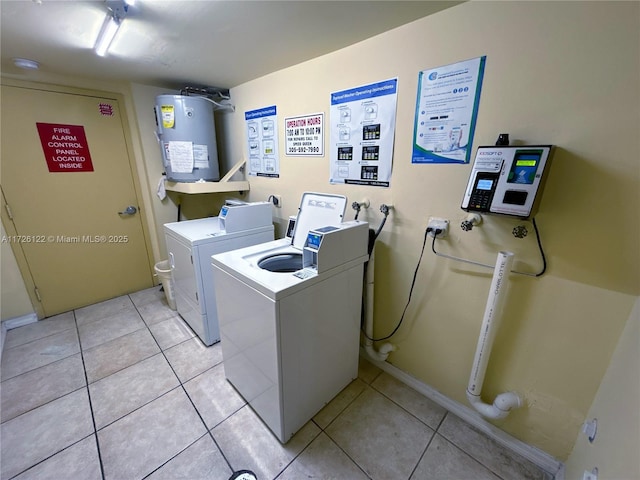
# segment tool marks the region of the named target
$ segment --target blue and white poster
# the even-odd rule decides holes
[[[331,129],[330,154],[330,184],[350,184],[389,187],[391,175],[395,129],[398,79],[388,80],[332,93],[330,116]]]
[[[469,163],[482,85],[486,56],[419,72],[413,141],[412,163]]]
[[[245,112],[245,118],[247,130],[248,154],[248,175],[271,177],[279,177],[278,133],[277,110],[275,105]]]

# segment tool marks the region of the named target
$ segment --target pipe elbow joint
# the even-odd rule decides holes
[[[387,360],[389,353],[396,350],[396,346],[390,343],[386,343],[381,346],[377,352],[372,343],[367,342],[365,346],[365,350],[370,357],[375,360],[383,362]]]
[[[513,408],[518,408],[522,406],[522,401],[519,395],[514,392],[506,392],[497,396],[493,404],[488,404],[483,402],[479,395],[476,395],[467,390],[467,398],[471,405],[484,417],[495,420],[506,418]]]
[[[514,392],[506,392],[497,396],[494,401],[494,406],[501,411],[505,412],[507,415],[511,409],[522,407],[523,403],[522,400],[518,394]]]

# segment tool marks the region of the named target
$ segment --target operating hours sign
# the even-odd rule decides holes
[[[324,113],[317,113],[315,114],[285,118],[285,132],[286,156],[324,156]]]
[[[90,172],[94,171],[86,137],[83,126],[43,123],[36,123],[49,172]]]

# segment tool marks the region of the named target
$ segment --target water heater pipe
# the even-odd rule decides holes
[[[372,359],[378,361],[385,361],[391,351],[393,351],[397,348],[392,344],[388,342],[382,344],[377,351],[373,344],[373,323],[374,301],[374,263],[375,245],[369,257],[366,273],[366,289],[365,293],[366,297],[365,326],[365,350]]]
[[[508,282],[508,277],[515,255],[511,252],[500,251],[498,255],[493,275],[477,346],[473,365],[467,389],[467,397],[472,406],[483,416],[492,419],[498,419],[505,418],[513,408],[518,408],[522,406],[522,399],[515,392],[506,392],[497,396],[492,405],[484,403],[481,398],[481,393],[487,366],[491,352],[497,329],[497,323],[504,304]]]

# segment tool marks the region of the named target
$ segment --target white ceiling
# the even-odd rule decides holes
[[[63,75],[125,81],[175,88],[186,86],[213,86],[229,88],[278,70],[336,50],[460,3],[460,1],[400,0],[318,1],[309,0],[287,1],[263,0],[139,0],[130,9],[106,57],[96,57],[92,49],[107,12],[105,1],[17,0],[0,0],[0,40],[2,73],[10,76],[19,75],[37,81],[39,75]],[[40,72],[24,72],[13,66],[15,56],[40,62]]]

